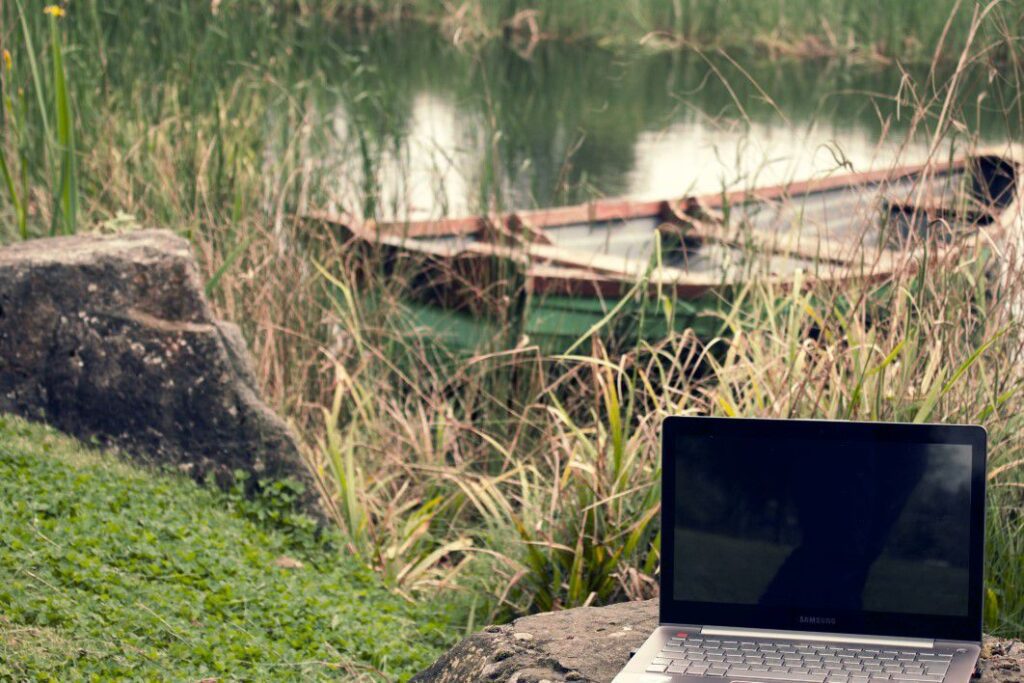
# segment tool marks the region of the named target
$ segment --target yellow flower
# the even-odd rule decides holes
[[[12,60],[10,52],[4,48],[3,53],[3,60],[7,70],[10,71],[12,68]]]
[[[57,5],[49,5],[44,8],[44,13],[58,18],[65,16],[65,10],[61,7]]]

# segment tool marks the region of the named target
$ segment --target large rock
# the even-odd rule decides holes
[[[428,669],[415,676],[410,683],[444,683],[490,681],[505,683],[538,683],[542,681],[574,681],[608,683],[627,662],[632,651],[637,650],[657,624],[657,600],[626,603],[598,608],[580,608],[525,617],[505,626],[491,626],[465,639]],[[981,670],[981,683],[1024,683],[1024,646],[1021,642],[986,639]]]
[[[306,476],[296,441],[288,426],[260,400],[244,342],[237,327],[215,320],[204,297],[202,283],[188,243],[171,232],[148,230],[113,236],[79,236],[29,241],[0,249],[0,410],[47,422],[74,435],[184,466],[198,475],[230,473],[236,468],[272,475]]]

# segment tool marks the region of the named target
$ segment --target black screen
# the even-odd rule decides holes
[[[673,532],[672,598],[678,601],[762,606],[816,614],[876,612],[962,617],[968,614],[971,507],[972,450],[971,445],[759,438],[716,435],[688,435],[666,445],[666,455],[674,454],[676,483]]]

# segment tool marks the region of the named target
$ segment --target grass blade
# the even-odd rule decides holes
[[[73,118],[67,85],[57,16],[49,16],[53,73],[54,101],[57,120],[57,140],[61,161],[60,177],[55,205],[53,230],[56,230],[57,216],[61,219],[62,233],[66,235],[74,234],[77,226],[78,183]]]

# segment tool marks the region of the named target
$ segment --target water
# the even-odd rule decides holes
[[[932,140],[932,116],[911,130],[912,108],[894,97],[926,96],[927,69],[909,70],[905,79],[896,67],[852,66],[822,62],[771,63],[748,56],[706,56],[691,52],[614,52],[586,44],[543,44],[527,58],[505,45],[493,44],[481,50],[461,51],[430,30],[401,30],[348,36],[372,87],[367,91],[341,96],[326,111],[331,133],[315,151],[319,165],[332,179],[328,208],[384,219],[420,219],[575,203],[598,197],[659,198],[775,184],[842,172],[870,170],[926,160]],[[937,156],[942,159],[971,140],[995,143],[1006,139],[1005,121],[976,103],[984,84],[969,85],[962,100],[973,105],[960,115],[964,135],[941,143]]]

